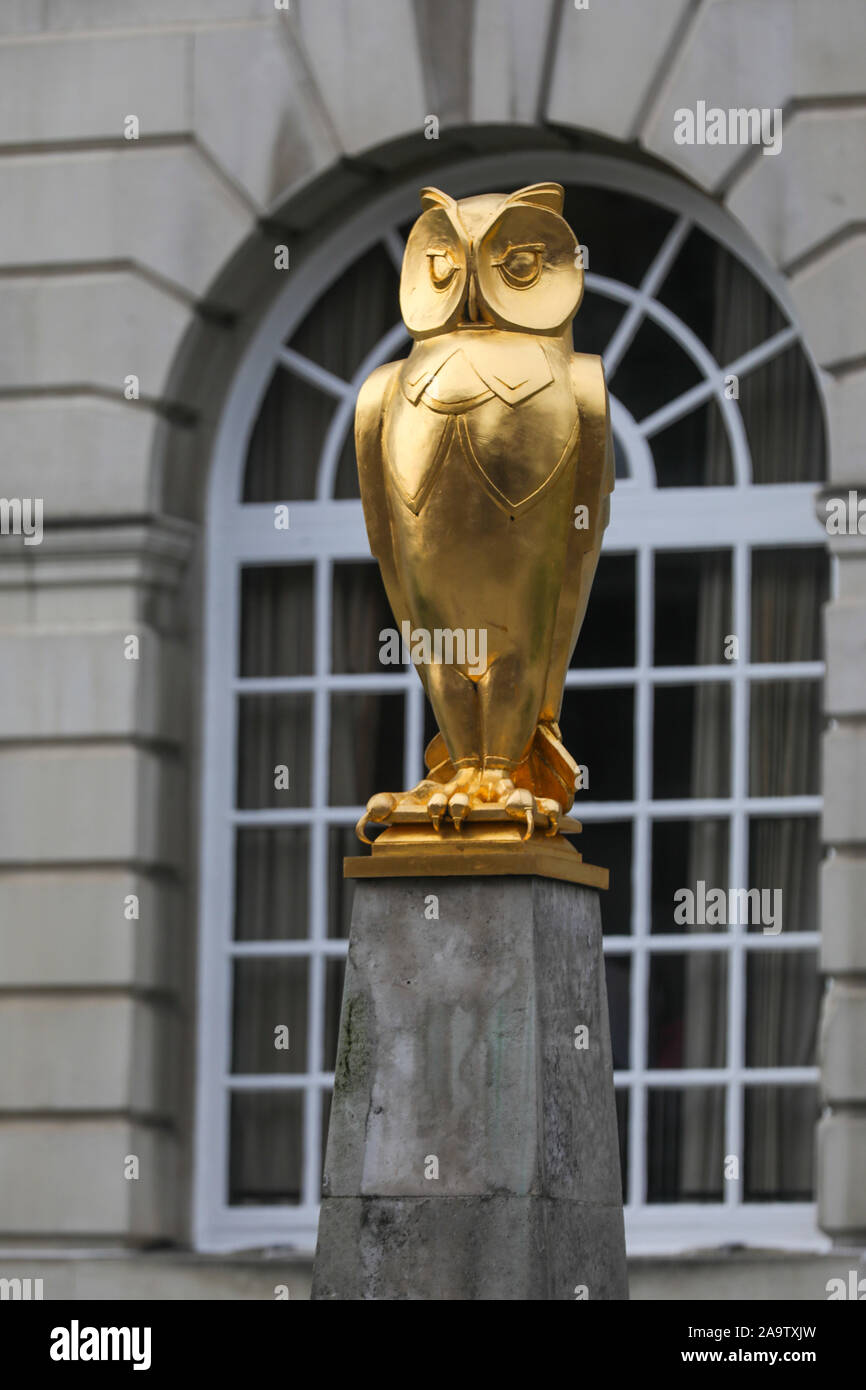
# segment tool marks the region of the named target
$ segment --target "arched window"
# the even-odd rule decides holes
[[[456,196],[555,177],[567,190],[566,215],[585,248],[586,296],[575,323],[575,349],[604,354],[618,458],[612,519],[562,708],[565,743],[588,772],[577,802],[584,857],[612,869],[603,911],[629,1242],[632,1250],[718,1242],[807,1243],[813,1237],[812,1130],[816,1112],[818,757],[821,676],[818,619],[828,568],[814,509],[815,486],[823,476],[823,419],[814,374],[781,286],[721,209],[676,180],[621,160],[549,152],[475,160],[436,171],[434,180]],[[349,896],[340,871],[362,803],[373,791],[413,785],[432,726],[415,671],[380,665],[378,632],[392,623],[361,517],[351,435],[356,390],[373,367],[409,351],[396,300],[403,240],[419,209],[415,182],[366,207],[288,276],[236,375],[217,438],[208,512],[196,1232],[203,1249],[314,1242],[349,919]],[[763,897],[729,900],[721,922],[706,897],[713,890],[766,889]],[[694,921],[676,922],[676,890],[693,891]]]

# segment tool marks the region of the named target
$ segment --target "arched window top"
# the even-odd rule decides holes
[[[703,197],[675,181],[615,160],[546,153],[543,166],[566,185],[566,216],[579,236],[585,255],[586,293],[574,326],[575,350],[601,353],[609,384],[619,483],[636,489],[815,482],[825,476],[822,413],[813,371],[789,308],[783,283],[764,265],[730,218]],[[399,316],[397,289],[405,237],[418,209],[415,188],[385,197],[329,240],[326,249],[294,273],[304,284],[289,285],[259,336],[255,356],[259,377],[246,402],[246,449],[241,497],[250,504],[358,498],[351,427],[357,390],[376,365],[405,356],[411,343]],[[483,187],[507,187],[538,172],[538,159],[524,157],[478,161],[436,174],[457,195]]]

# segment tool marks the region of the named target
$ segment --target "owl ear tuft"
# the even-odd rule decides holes
[[[426,187],[421,190],[419,195],[422,208],[426,211],[432,208],[439,207],[450,209],[455,206],[455,200],[448,195],[435,187]]]
[[[508,199],[507,203],[528,203],[544,207],[560,215],[562,214],[564,203],[564,189],[560,184],[552,183],[541,183],[525,187],[512,194]]]

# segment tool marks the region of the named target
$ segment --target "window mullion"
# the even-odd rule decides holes
[[[330,696],[325,681],[331,666],[332,602],[333,565],[328,557],[316,562],[314,608],[314,670],[318,682],[313,697],[313,748],[311,768],[311,802],[315,810],[324,811],[328,804],[330,772]],[[320,1196],[322,1093],[314,1078],[322,1071],[324,1019],[325,958],[322,952],[311,953],[309,965],[310,992],[308,1018],[307,1066],[310,1077],[304,1096],[303,1203],[307,1206],[317,1203]],[[309,900],[310,904],[309,936],[315,941],[323,941],[327,935],[328,847],[329,823],[320,814],[310,824]]]
[[[632,931],[634,950],[630,980],[631,1017],[630,1065],[636,1079],[630,1089],[628,1202],[634,1206],[641,1206],[646,1202],[647,1180],[647,1091],[643,1076],[647,1067],[649,963],[647,946],[651,884],[651,824],[649,807],[652,797],[652,740],[653,690],[650,674],[653,661],[654,599],[654,553],[650,546],[641,546],[637,553],[638,572],[637,577],[637,679],[635,695],[634,780],[635,784],[635,808],[632,868]]]
[[[747,669],[750,658],[751,614],[750,551],[746,544],[734,546],[733,567],[733,630],[739,641],[739,661],[734,665],[731,710],[731,783],[732,809],[729,856],[729,888],[747,888],[749,872],[748,834],[749,762],[749,690]],[[738,1205],[742,1199],[745,1158],[744,1139],[744,1102],[742,1076],[745,1064],[746,990],[746,956],[743,940],[745,925],[737,921],[728,925],[727,1067],[732,1077],[726,1091],[725,1120],[725,1153],[738,1159],[737,1179],[726,1178],[725,1201],[728,1206]]]

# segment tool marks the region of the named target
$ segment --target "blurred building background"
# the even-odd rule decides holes
[[[565,742],[589,773],[578,803],[585,857],[613,871],[603,905],[633,1297],[826,1298],[826,1280],[858,1266],[866,1225],[866,538],[827,534],[825,500],[866,486],[866,289],[863,278],[866,99],[861,0],[589,0],[255,0],[5,0],[0,17],[0,494],[44,500],[43,543],[0,535],[0,1276],[43,1277],[45,1297],[303,1297],[308,1286],[351,904],[339,867],[366,796],[417,780],[430,722],[414,672],[380,666],[378,632],[392,623],[360,518],[351,429],[356,388],[373,367],[409,350],[396,303],[401,248],[428,182],[460,195],[554,179],[566,186],[566,215],[585,248],[586,296],[575,325],[575,348],[606,357],[619,473],[612,521],[562,710]],[[698,104],[782,110],[783,149],[674,143],[675,111]],[[697,884],[782,890],[782,928],[674,923],[673,892]]]

